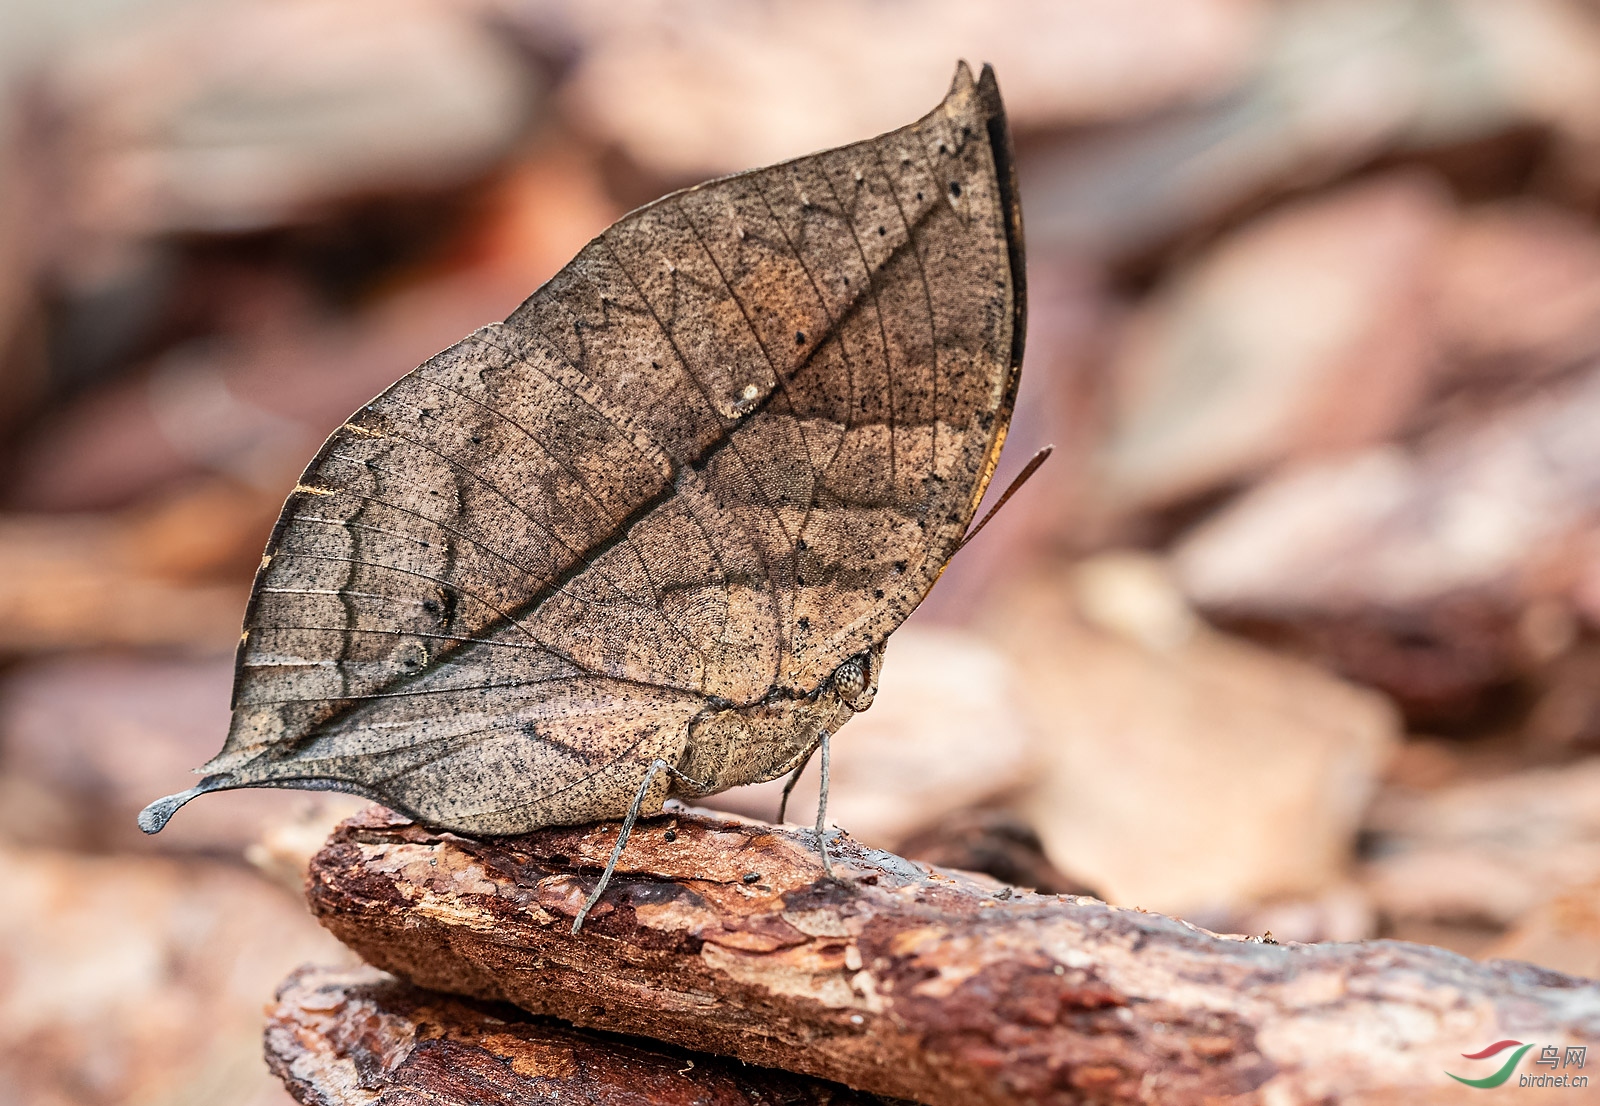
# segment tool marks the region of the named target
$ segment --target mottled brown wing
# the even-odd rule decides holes
[[[431,359],[360,411],[329,439],[286,504],[258,576],[239,653],[232,731],[202,790],[255,785],[348,787],[445,827],[496,833],[621,814],[653,757],[675,762],[698,711],[816,689],[843,660],[883,640],[926,595],[965,530],[993,469],[1011,410],[1021,349],[1021,237],[1002,107],[989,69],[976,84],[963,64],[947,99],[921,121],[873,140],[675,193],[618,221],[508,318]]]

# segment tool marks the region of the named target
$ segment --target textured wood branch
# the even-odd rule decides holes
[[[887,1106],[887,1100],[806,1077],[757,1068],[660,1045],[576,1030],[499,1006],[492,1007],[421,990],[372,971],[302,968],[286,979],[268,1013],[265,1046],[267,1064],[304,1106],[372,1106],[373,1102],[524,1106],[636,1106],[644,1101],[660,1106]]]
[[[1292,946],[1221,937],[1172,919],[1080,898],[1037,895],[918,865],[840,840],[834,880],[824,879],[805,831],[681,811],[639,826],[612,887],[580,935],[568,933],[571,920],[615,839],[615,824],[550,829],[516,839],[476,840],[429,830],[374,812],[343,824],[312,863],[308,891],[313,910],[332,931],[372,963],[427,987],[510,1002],[584,1026],[641,1035],[927,1103],[1073,1102],[1190,1104],[1230,1095],[1272,1104],[1456,1102],[1462,1091],[1443,1071],[1473,1071],[1460,1055],[1506,1037],[1554,1043],[1600,1040],[1600,985],[1516,963],[1479,964],[1439,949],[1393,942]]]

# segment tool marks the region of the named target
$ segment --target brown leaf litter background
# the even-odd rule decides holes
[[[910,120],[943,93],[956,57],[995,63],[1017,134],[1030,264],[1030,331],[1023,391],[997,488],[1045,441],[1059,450],[890,642],[878,702],[834,743],[833,820],[863,842],[1056,890],[1078,886],[1219,930],[1307,941],[1393,936],[1600,976],[1600,5],[1589,0],[1124,0],[820,3],[353,0],[21,0],[0,14],[0,848],[0,1100],[44,1104],[285,1103],[260,1059],[261,1004],[296,963],[348,958],[297,901],[303,860],[349,803],[283,792],[206,797],[158,839],[141,838],[132,816],[214,750],[226,726],[231,654],[252,572],[278,506],[323,435],[396,376],[516,304],[623,211],[685,183],[866,136]],[[722,795],[727,808],[770,817],[775,787]]]

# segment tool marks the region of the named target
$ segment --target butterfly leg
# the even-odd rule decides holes
[[[796,767],[790,775],[782,792],[779,809],[777,815],[776,821],[779,825],[784,822],[788,803],[792,792],[805,768],[821,743],[820,737],[813,741],[804,753]]]
[[[828,854],[825,835],[825,822],[830,776],[829,753],[829,744],[830,734],[824,729],[819,738],[821,754],[821,777],[816,826],[817,840],[825,876],[831,878],[831,865]]]
[[[623,822],[621,831],[600,879],[580,909],[574,921],[571,932],[577,934],[589,913],[598,902],[613,875],[635,823],[640,815],[651,785],[657,773],[664,771],[703,791],[705,786],[689,778],[662,759],[657,758],[651,764]]]

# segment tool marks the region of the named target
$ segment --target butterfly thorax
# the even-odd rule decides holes
[[[850,718],[869,707],[876,692],[883,648],[881,644],[842,663],[820,687],[806,695],[775,693],[753,706],[706,710],[691,722],[686,747],[677,767],[683,775],[704,785],[699,790],[679,780],[673,785],[672,796],[686,799],[776,778],[794,769],[814,749],[822,733],[832,734]]]

